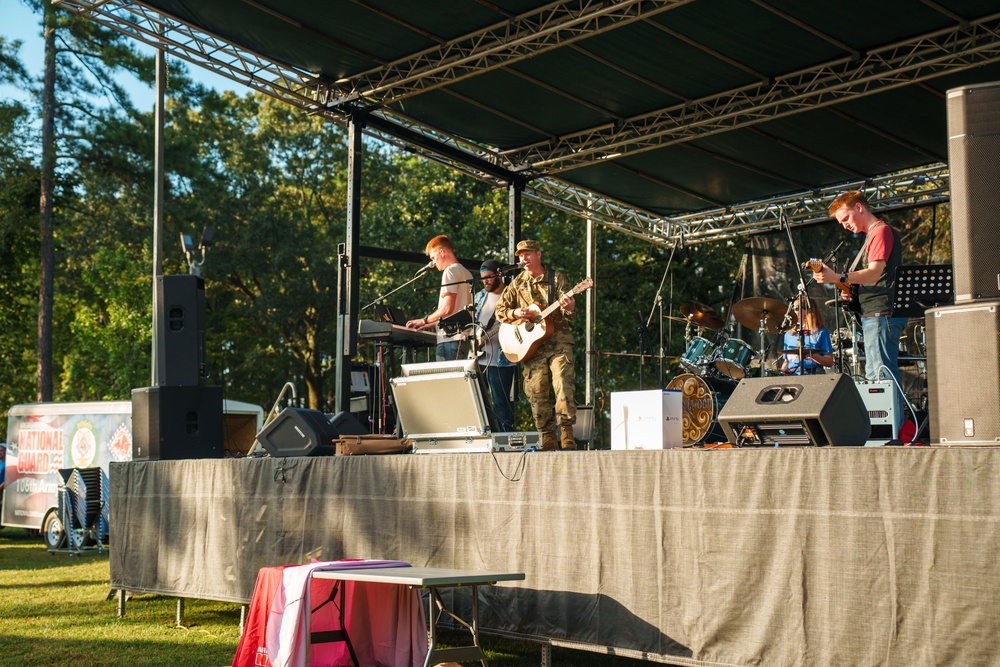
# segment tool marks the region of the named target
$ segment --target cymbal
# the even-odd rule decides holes
[[[715,314],[715,310],[711,306],[698,302],[680,305],[680,310],[687,320],[701,327],[714,330],[724,326],[724,321]]]
[[[759,330],[763,322],[764,332],[773,334],[781,332],[780,326],[787,309],[787,304],[782,301],[765,297],[750,297],[737,302],[734,306],[732,312],[735,318],[744,326],[753,330]]]
[[[812,348],[805,347],[802,350],[804,354],[812,354],[816,353],[825,354],[823,350]],[[782,354],[798,354],[799,351],[797,347],[783,350]]]

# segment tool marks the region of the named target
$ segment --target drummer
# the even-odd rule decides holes
[[[804,370],[805,374],[825,374],[825,368],[831,367],[834,361],[831,338],[823,323],[822,315],[812,299],[799,296],[790,304],[788,312],[791,325],[784,333],[783,340],[784,353],[782,357],[781,372],[786,375],[802,375],[799,357],[799,323],[801,322],[802,346],[805,359]]]

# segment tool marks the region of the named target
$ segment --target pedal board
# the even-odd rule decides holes
[[[412,452],[420,454],[450,453],[509,452],[520,452],[541,449],[541,433],[536,431],[529,432],[511,432],[479,434],[475,433],[450,435],[432,434],[416,435],[411,438],[413,447]]]
[[[527,432],[507,432],[490,434],[492,439],[492,450],[502,452],[517,452],[541,449],[541,433],[537,431],[531,431]]]

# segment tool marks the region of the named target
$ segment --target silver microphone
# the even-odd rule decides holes
[[[418,270],[415,275],[419,277],[431,269],[435,267],[435,262],[431,260],[428,264]]]

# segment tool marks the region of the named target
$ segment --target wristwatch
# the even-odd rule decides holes
[[[840,276],[840,282],[844,284],[848,284],[847,275],[847,273],[841,273]]]

